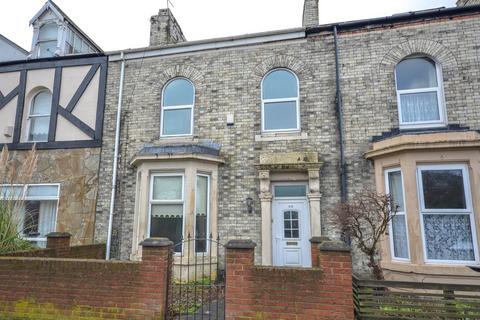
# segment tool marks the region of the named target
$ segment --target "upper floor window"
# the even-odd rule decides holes
[[[293,131],[300,130],[299,107],[299,82],[297,76],[291,71],[284,69],[275,69],[266,75],[262,82],[262,131],[266,132],[285,131]]]
[[[403,60],[397,65],[395,71],[396,79],[397,97],[399,110],[400,126],[404,127],[433,126],[441,125],[445,123],[445,114],[443,104],[443,98],[441,72],[440,67],[431,59],[427,57],[411,57]]]
[[[176,78],[169,82],[164,88],[162,97],[162,107],[161,136],[170,136],[191,135],[193,131],[193,112],[195,96],[195,92],[193,84],[189,80],[182,78]]]
[[[58,27],[56,23],[49,23],[40,27],[38,35],[38,47],[37,56],[40,58],[49,57],[53,57],[57,48]]]
[[[35,142],[44,142],[48,140],[49,127],[52,101],[52,96],[50,92],[45,90],[46,91],[42,91],[35,96],[29,110],[28,119],[29,126],[28,137],[28,141]]]

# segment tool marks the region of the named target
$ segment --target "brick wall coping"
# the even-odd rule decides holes
[[[230,240],[226,245],[225,247],[228,249],[252,249],[256,247],[256,243],[254,241],[250,240]]]
[[[331,241],[331,239],[325,236],[319,236],[315,237],[312,237],[310,240],[311,244],[312,243],[318,244],[326,241]]]
[[[140,245],[144,247],[164,247],[173,246],[173,242],[171,241],[167,238],[148,238],[141,242]]]
[[[52,232],[48,234],[45,236],[48,238],[68,238],[72,236],[70,233],[66,232]]]
[[[319,245],[319,249],[322,251],[333,251],[346,252],[350,252],[351,250],[351,248],[347,245],[341,241],[325,241],[320,244]]]

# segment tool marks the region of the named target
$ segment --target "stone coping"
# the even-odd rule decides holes
[[[351,248],[347,245],[341,241],[325,241],[319,244],[319,249],[322,251],[329,251],[346,252],[350,252],[351,250]]]
[[[252,249],[256,247],[256,243],[254,241],[250,240],[244,240],[238,239],[240,240],[231,240],[227,243],[225,247],[228,249]]]
[[[316,237],[312,237],[310,240],[310,242],[314,244],[318,244],[326,241],[330,241],[332,240],[328,237],[324,236],[318,236]]]
[[[143,247],[164,247],[173,246],[173,242],[171,241],[167,238],[148,238],[141,242],[140,245]]]

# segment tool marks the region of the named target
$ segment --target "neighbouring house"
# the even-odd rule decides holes
[[[24,49],[4,36],[0,34],[0,63],[3,62],[15,60],[21,60],[26,59],[29,53]]]
[[[367,187],[392,194],[400,208],[382,245],[381,259],[387,278],[429,281],[480,282],[478,276],[469,266],[479,266],[480,196],[480,139],[478,33],[480,26],[480,7],[473,1],[459,1],[458,6],[406,13],[387,17],[323,25],[318,22],[318,0],[305,0],[303,26],[293,29],[198,41],[187,41],[170,10],[164,8],[151,18],[150,47],[109,52],[105,121],[95,239],[105,242],[111,221],[113,256],[125,259],[139,259],[141,241],[150,237],[167,237],[177,243],[188,237],[205,238],[211,235],[224,241],[235,238],[253,239],[258,245],[255,256],[257,262],[265,265],[310,267],[310,238],[319,236],[340,237],[331,222],[330,209],[338,202]],[[198,240],[190,246],[176,246],[176,252],[192,259],[209,250],[206,241]],[[357,272],[365,272],[366,264],[361,254],[354,252],[354,267]]]
[[[0,148],[7,145],[14,159],[20,161],[26,156],[26,152],[35,144],[38,156],[37,169],[31,181],[26,185],[0,186],[3,190],[2,195],[14,194],[20,197],[25,197],[26,203],[21,226],[25,237],[40,246],[44,246],[47,234],[54,231],[66,231],[72,233],[74,244],[88,244],[93,242],[96,199],[98,190],[98,175],[103,127],[103,114],[105,91],[107,59],[98,47],[51,1],[47,2],[30,23],[34,26],[34,33],[32,51],[28,58],[22,60],[0,63]],[[6,189],[11,189],[15,190],[9,193]]]

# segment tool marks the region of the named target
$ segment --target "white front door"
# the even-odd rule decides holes
[[[308,205],[307,200],[299,199],[300,200],[275,199],[272,206],[273,228],[272,232],[273,238],[273,264],[277,266],[302,267],[311,267],[310,227],[310,217],[308,211]]]

